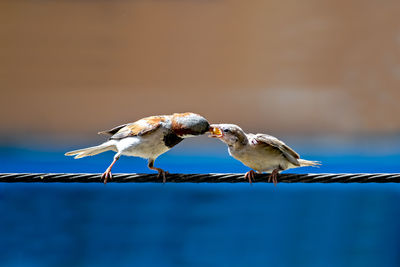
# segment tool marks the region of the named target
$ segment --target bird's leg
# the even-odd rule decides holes
[[[245,175],[245,179],[248,179],[249,183],[252,184],[252,180],[256,181],[255,180],[255,174],[254,170],[252,170],[248,171]]]
[[[108,179],[112,180],[112,175],[111,170],[113,166],[119,158],[121,156],[118,154],[117,153],[114,157],[113,161],[103,174],[102,173],[101,179],[104,179],[104,184],[106,184]]]
[[[163,170],[163,169],[155,167],[154,166],[154,161],[156,160],[152,159],[149,159],[148,163],[148,167],[149,169],[158,171],[158,178],[161,178],[162,175],[163,179],[163,182],[165,185],[166,181],[166,175],[169,174],[168,172]]]
[[[268,179],[268,182],[272,182],[271,181],[275,184],[273,185],[276,186],[278,182],[277,180],[277,176],[279,173],[279,169],[274,169],[270,175]]]

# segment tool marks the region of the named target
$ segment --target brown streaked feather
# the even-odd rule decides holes
[[[112,137],[111,135],[110,139],[122,139],[127,137],[136,136],[142,136],[150,133],[155,131],[156,130],[161,126],[161,122],[165,122],[166,118],[161,116],[152,116],[150,117],[144,118],[133,123],[126,124],[124,127],[120,128],[118,132],[116,132]]]
[[[174,112],[173,117],[183,117],[187,116],[191,114],[195,114],[190,112],[186,112],[184,113],[175,113]]]
[[[152,124],[158,124],[162,122],[165,122],[166,120],[166,118],[162,116],[150,116],[152,117],[148,117],[141,120],[145,120],[147,123]]]
[[[300,156],[292,149],[283,142],[276,138],[275,137],[264,134],[258,134],[255,136],[255,140],[260,143],[273,147],[279,150],[288,161],[297,166],[300,166],[300,163],[298,161],[299,158],[300,160]]]

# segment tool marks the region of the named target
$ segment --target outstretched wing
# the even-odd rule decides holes
[[[300,157],[297,153],[283,142],[276,138],[272,136],[264,134],[256,134],[254,138],[258,143],[261,143],[273,148],[279,150],[288,161],[297,166],[300,166],[300,162],[299,164],[298,160]]]
[[[135,122],[126,124],[124,125],[118,126],[108,131],[100,132],[105,133],[114,134],[109,138],[112,139],[117,140],[133,136],[142,136],[153,132],[159,128],[166,120],[165,116],[153,116],[144,118]]]

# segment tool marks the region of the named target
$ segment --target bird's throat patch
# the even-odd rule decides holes
[[[174,133],[169,133],[165,135],[163,140],[165,145],[170,148],[174,147],[176,145],[182,141],[184,139],[182,138],[181,138]]]

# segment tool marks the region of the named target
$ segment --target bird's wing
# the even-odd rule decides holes
[[[116,133],[121,129],[127,125],[128,124],[122,124],[124,125],[120,125],[113,128],[112,129],[99,132],[98,133],[98,134],[113,135]]]
[[[261,143],[273,148],[278,149],[288,161],[297,166],[300,166],[300,162],[299,164],[298,160],[300,157],[297,153],[283,142],[276,138],[272,136],[265,134],[256,134],[254,138],[258,143]]]
[[[112,139],[119,140],[127,137],[136,136],[143,136],[150,133],[154,132],[156,130],[161,127],[162,123],[166,121],[166,120],[165,116],[153,116],[145,118],[144,118],[135,122],[126,124],[127,125],[121,125],[122,127],[119,126],[113,129],[117,129],[117,131],[109,138]]]

